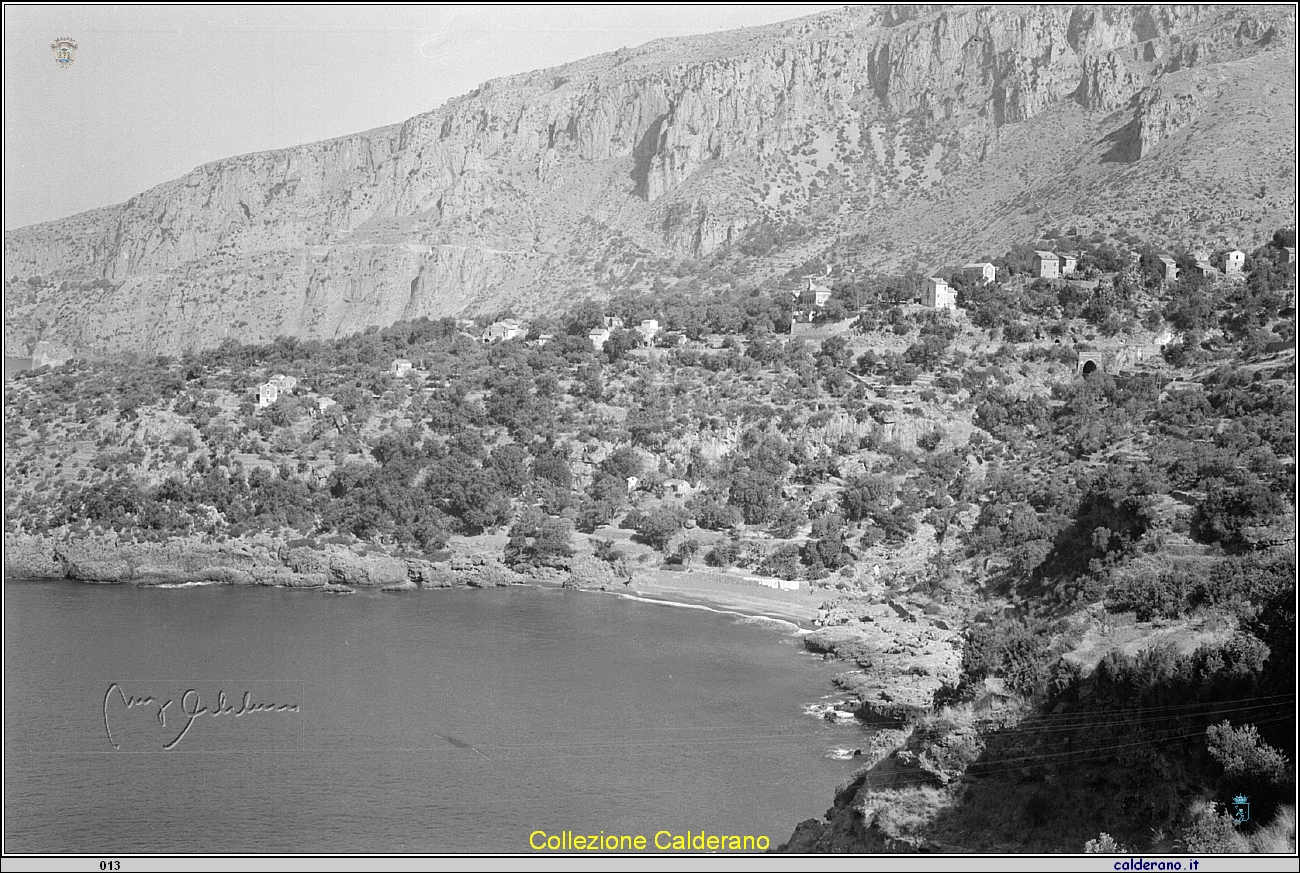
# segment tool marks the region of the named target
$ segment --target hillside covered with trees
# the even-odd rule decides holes
[[[5,385],[6,554],[17,543],[198,543],[219,547],[269,535],[291,548],[448,561],[451,548],[479,541],[521,579],[595,560],[629,582],[640,569],[789,580],[825,592],[822,626],[808,645],[856,663],[840,682],[865,720],[886,721],[858,774],[839,791],[829,821],[801,824],[793,849],[1077,851],[1088,845],[1197,852],[1260,848],[1260,828],[1276,818],[1295,789],[1295,232],[1283,231],[1248,256],[1242,281],[1203,278],[1183,254],[1183,279],[1162,281],[1157,255],[1139,242],[1058,234],[1051,244],[1080,252],[1075,278],[1033,279],[1027,245],[994,258],[1000,282],[980,286],[953,272],[959,310],[931,311],[914,303],[922,277],[872,275],[837,263],[831,300],[792,326],[794,279],[824,265],[803,263],[782,280],[743,290],[712,283],[708,262],[674,286],[580,302],[503,342],[483,343],[481,323],[417,319],[331,341],[285,339],[133,361],[78,361],[22,373]],[[934,669],[873,641],[873,608],[892,609],[954,666]],[[882,707],[859,677],[888,668],[926,683],[921,703]],[[257,389],[275,374],[294,377],[295,387],[260,407]],[[1225,817],[1235,794],[1250,794],[1253,818],[1239,827]],[[650,343],[630,327],[653,318],[661,328]],[[612,324],[599,348],[588,334]]]

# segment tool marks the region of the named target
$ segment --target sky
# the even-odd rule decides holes
[[[124,201],[139,192],[220,158],[330,138],[395,123],[429,110],[491,78],[540,69],[664,37],[712,32],[782,21],[843,4],[567,5],[501,5],[481,6],[108,6],[4,6],[4,226],[6,230]],[[52,43],[66,36],[77,44],[71,65],[58,65]]]

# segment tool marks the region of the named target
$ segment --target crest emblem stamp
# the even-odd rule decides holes
[[[54,58],[59,67],[65,69],[69,67],[75,60],[75,52],[79,49],[76,43],[72,38],[66,37],[59,37],[52,43],[51,47],[54,52]]]
[[[1239,824],[1244,823],[1250,820],[1250,810],[1249,797],[1242,795],[1234,795],[1232,804],[1234,811],[1233,819]]]

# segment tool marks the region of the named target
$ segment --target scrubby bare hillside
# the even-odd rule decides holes
[[[559,67],[493,81],[423,116],[353,136],[211,163],[115,206],[5,234],[5,353],[29,355],[38,341],[95,353],[169,353],[215,345],[227,336],[257,341],[283,335],[326,339],[403,319],[515,309],[545,313],[582,294],[598,296],[690,273],[701,258],[721,262],[737,280],[762,279],[827,252],[873,269],[925,269],[998,250],[1055,228],[1134,233],[1153,243],[1259,245],[1294,212],[1295,12],[1282,6],[1043,7],[862,7],[761,28],[653,43]]]

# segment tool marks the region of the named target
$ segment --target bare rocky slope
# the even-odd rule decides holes
[[[174,353],[235,338],[253,342],[284,334],[325,339],[405,318],[546,309],[682,273],[701,257],[731,259],[737,281],[762,280],[829,252],[880,269],[929,269],[1000,251],[1056,227],[1137,235],[1172,244],[1252,248],[1295,212],[1295,16],[1291,6],[963,7],[858,7],[761,28],[651,43],[559,67],[500,79],[403,123],[338,139],[217,161],[116,205],[5,234],[5,348],[8,355],[30,355],[38,342],[91,354]]]

